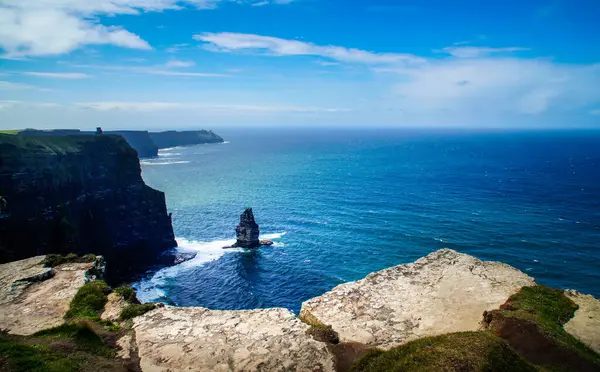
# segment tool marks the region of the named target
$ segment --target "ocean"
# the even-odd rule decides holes
[[[533,276],[540,284],[577,290],[600,297],[600,132],[588,131],[472,132],[462,131],[284,129],[217,130],[226,140],[225,144],[202,145],[161,150],[158,158],[142,160],[143,177],[147,184],[166,193],[168,210],[173,213],[173,224],[180,251],[198,253],[194,259],[175,266],[151,272],[134,285],[142,301],[159,301],[178,306],[201,306],[213,309],[240,309],[283,307],[298,312],[302,302],[325,292],[342,283],[363,278],[368,273],[415,260],[441,248],[449,248],[484,259],[505,262]],[[241,212],[251,205],[264,238],[274,240],[275,245],[250,251],[221,249],[232,243]]]

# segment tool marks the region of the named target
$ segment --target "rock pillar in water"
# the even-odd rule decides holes
[[[254,218],[252,208],[248,208],[240,215],[240,222],[236,228],[236,235],[237,241],[235,246],[245,248],[253,248],[257,247],[261,245],[259,239],[259,227]]]

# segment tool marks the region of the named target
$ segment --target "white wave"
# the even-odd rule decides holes
[[[148,161],[141,161],[141,164],[144,165],[162,165],[181,164],[187,164],[191,162],[189,161],[166,161],[162,162]]]
[[[178,245],[177,250],[181,252],[193,252],[197,255],[192,259],[177,265],[158,270],[152,277],[140,280],[132,285],[136,289],[138,298],[142,303],[164,301],[167,297],[165,292],[160,288],[166,285],[167,280],[177,277],[182,272],[192,268],[201,266],[209,262],[217,260],[225,254],[235,252],[242,252],[245,250],[240,248],[228,249],[223,248],[234,244],[236,240],[234,239],[216,240],[205,242],[190,240],[183,238],[176,238]],[[283,237],[286,233],[280,233],[268,234],[261,236],[261,239],[273,240]],[[275,242],[275,246],[284,245],[280,242]]]
[[[185,147],[183,146],[176,146],[174,147],[159,149],[159,153],[164,152],[172,151],[173,150],[182,149]]]
[[[159,152],[158,155],[160,157],[171,157],[183,155],[180,153],[172,153],[168,152],[164,153]]]
[[[228,144],[232,142],[229,141],[225,141],[220,144]]]

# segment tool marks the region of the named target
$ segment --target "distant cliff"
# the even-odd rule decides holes
[[[120,131],[105,131],[104,134],[114,134],[123,136],[128,143],[137,151],[140,158],[153,157],[158,156],[158,149],[180,146],[184,146],[209,143],[220,143],[224,142],[223,138],[210,131],[203,130],[195,131],[176,131],[156,132],[125,130]],[[44,130],[27,129],[18,133],[19,136],[53,136],[76,135],[90,135],[95,132],[83,131],[75,129],[66,129]]]
[[[105,131],[104,134],[114,134],[123,136],[128,143],[136,150],[140,158],[149,157],[154,157],[158,155],[158,147],[150,137],[148,131],[131,131],[125,130],[123,131]],[[81,131],[77,129],[36,130],[32,129],[28,129],[18,133],[19,136],[53,136],[76,135],[92,135],[94,132]]]
[[[168,131],[164,132],[150,133],[152,140],[157,144],[159,148],[167,148],[179,146],[184,146],[208,143],[220,143],[224,142],[223,138],[211,131],[201,130],[199,131]]]
[[[107,274],[110,279],[134,272],[146,264],[152,264],[162,252],[176,246],[170,219],[167,213],[164,193],[151,188],[143,183],[137,154],[122,137],[113,135],[89,135],[36,137],[0,135],[0,194],[8,201],[6,213],[0,215],[0,262],[8,261],[48,253],[84,253],[93,252],[105,256],[110,268]]]

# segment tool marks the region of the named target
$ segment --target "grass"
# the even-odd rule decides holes
[[[104,281],[93,281],[82,286],[74,297],[70,304],[70,307],[65,316],[66,319],[85,318],[99,321],[105,305],[107,301],[107,296],[110,292],[110,289]]]
[[[108,357],[113,357],[115,354],[113,350],[105,345],[101,338],[96,333],[92,328],[89,323],[83,322],[71,322],[52,328],[41,331],[33,335],[34,337],[56,339],[70,340],[80,349],[96,355]]]
[[[126,320],[131,319],[135,317],[140,316],[156,308],[156,304],[147,303],[149,304],[131,304],[123,309],[120,315],[120,320]]]
[[[420,339],[386,351],[376,350],[370,352],[358,361],[351,367],[350,371],[355,372],[413,371],[486,371],[490,372],[498,371],[533,372],[537,369],[525,361],[501,339],[487,332],[462,332]]]
[[[14,135],[18,134],[21,130],[0,130],[0,134],[5,134]]]
[[[55,254],[51,254],[47,255],[42,264],[46,267],[55,267],[63,264],[70,263],[81,263],[94,262],[96,256],[92,254],[88,254],[81,257],[73,253],[65,255]]]
[[[120,286],[115,289],[114,292],[124,299],[126,301],[134,304],[138,302],[135,291],[132,287],[126,286]]]
[[[4,371],[25,372],[64,372],[77,371],[80,363],[74,359],[51,350],[50,346],[42,344],[28,344],[7,336],[0,335],[0,370]]]
[[[537,324],[538,328],[542,333],[566,347],[573,348],[584,357],[600,364],[600,356],[564,330],[563,325],[571,319],[578,307],[574,302],[564,295],[563,291],[558,290],[541,285],[530,287],[524,287],[517,293],[509,298],[505,304],[499,309],[488,314],[484,314],[488,323],[492,321],[495,313],[499,313],[505,317],[522,319]]]

